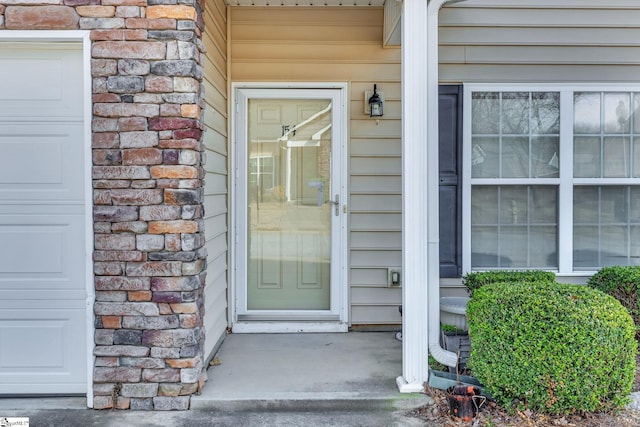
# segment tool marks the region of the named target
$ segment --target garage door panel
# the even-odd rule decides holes
[[[26,43],[6,43],[0,43],[0,122],[8,119],[32,121],[35,117],[47,120],[54,120],[62,118],[66,120],[82,120],[83,111],[82,92],[83,87],[80,83],[83,79],[82,57],[78,54],[78,50],[62,45],[58,45],[59,49],[54,49],[50,44]]]
[[[18,84],[11,85],[7,85],[0,98],[3,101],[23,102],[44,101],[58,101],[62,99],[63,91],[59,84],[63,72],[64,62],[58,58],[52,58],[48,59],[40,58],[28,58],[24,53],[18,52],[14,52],[10,54],[5,54],[3,59],[0,59],[0,66],[5,65],[0,72],[0,76],[8,82],[18,82]],[[30,87],[26,90],[22,77],[24,70],[31,75]]]
[[[86,341],[85,315],[84,308],[59,310],[30,310],[26,309],[14,310],[3,310],[0,316],[0,394],[39,393],[60,393],[60,389],[54,386],[62,384],[68,389],[68,393],[83,392],[85,388],[84,377],[86,369],[85,358],[77,358],[71,353],[79,348],[83,348]]]
[[[47,227],[35,226],[10,228],[10,230],[0,230],[0,238],[6,246],[0,247],[0,274],[12,276],[46,273],[50,277],[63,275],[62,251],[57,249],[62,249],[64,238],[64,230]]]
[[[84,238],[83,216],[62,216],[24,215],[19,217],[9,216],[0,216],[0,274],[0,289],[19,288],[23,290],[36,289],[71,289],[86,290],[82,269],[77,269],[78,265],[84,263]]]
[[[63,159],[63,142],[54,141],[55,135],[35,136],[41,140],[47,138],[51,141],[38,143],[25,141],[30,137],[22,135],[18,137],[6,138],[13,142],[2,142],[3,158],[0,162],[0,182],[8,186],[42,184],[62,184],[63,173],[60,167]],[[18,159],[29,159],[28,162],[10,161]],[[35,162],[31,162],[32,157],[35,157]],[[37,166],[37,174],[34,172]]]
[[[3,154],[0,158],[0,200],[52,200],[69,202],[74,201],[79,202],[83,201],[84,157],[82,147],[78,147],[78,141],[82,141],[82,124],[75,123],[59,124],[31,123],[26,130],[24,125],[4,125],[0,124],[0,150]]]
[[[40,370],[55,370],[59,372],[64,369],[63,349],[61,345],[64,335],[64,327],[69,323],[59,319],[49,319],[36,321],[29,320],[22,322],[13,320],[8,322],[0,322],[0,338],[4,344],[0,349],[0,365],[3,371],[7,372],[14,369],[32,372]],[[21,338],[27,335],[32,338],[26,341]],[[41,346],[47,349],[46,355],[41,350]]]

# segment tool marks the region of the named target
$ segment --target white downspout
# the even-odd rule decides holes
[[[439,362],[447,366],[455,367],[457,363],[457,354],[442,348],[440,344],[440,318],[439,231],[439,90],[439,56],[438,47],[439,11],[445,4],[454,2],[457,0],[430,0],[428,4],[427,39],[427,160],[427,198],[429,205],[427,212],[427,234],[428,238],[427,251],[427,284],[428,322],[428,341],[429,353]]]

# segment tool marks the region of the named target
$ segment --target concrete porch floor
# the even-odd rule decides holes
[[[351,332],[330,334],[315,333],[305,334],[229,334],[216,355],[221,361],[221,365],[208,368],[208,380],[201,395],[193,397],[191,405],[192,409],[245,410],[336,410],[342,408],[346,410],[363,409],[409,409],[423,406],[431,401],[424,394],[400,394],[395,379],[402,374],[402,343],[395,339],[395,332]]]

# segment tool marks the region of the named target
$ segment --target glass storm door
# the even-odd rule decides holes
[[[337,298],[339,277],[336,267],[336,257],[340,254],[339,235],[343,212],[340,166],[340,135],[336,128],[340,128],[340,91],[324,89],[240,89],[238,95],[238,124],[243,127],[238,133],[239,172],[238,189],[243,198],[237,205],[243,213],[238,226],[245,248],[238,255],[244,258],[244,289],[238,292],[241,300],[238,309],[239,318],[254,320],[337,320],[338,309]]]

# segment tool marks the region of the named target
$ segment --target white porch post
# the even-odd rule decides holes
[[[403,307],[403,376],[396,379],[401,393],[422,392],[424,383],[428,380],[428,340],[427,267],[428,263],[427,254],[428,231],[427,226],[427,174],[428,170],[427,153],[427,99],[428,81],[427,77],[428,63],[427,43],[428,39],[428,0],[404,0],[402,20],[402,86],[403,200],[403,267],[404,277],[402,303]]]

